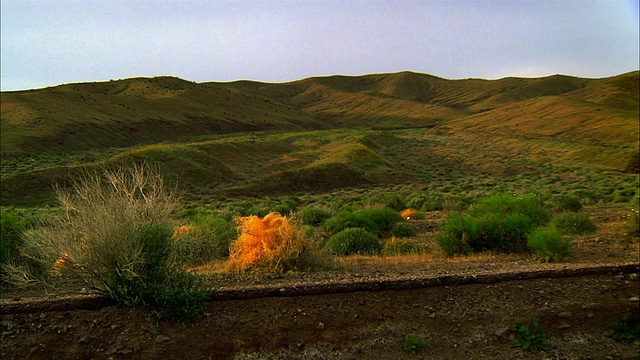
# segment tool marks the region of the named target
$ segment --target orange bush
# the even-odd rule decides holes
[[[270,213],[262,219],[256,216],[243,217],[238,219],[240,235],[236,241],[231,244],[229,261],[227,263],[227,270],[233,270],[242,271],[254,268],[277,272],[285,271],[296,267],[296,262],[304,250],[304,239],[297,224],[293,223],[278,213]]]
[[[405,219],[409,220],[410,219],[418,219],[419,215],[419,213],[417,210],[413,209],[408,209],[401,213],[401,216]]]

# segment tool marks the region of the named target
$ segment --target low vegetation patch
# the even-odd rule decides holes
[[[480,201],[469,208],[466,214],[455,213],[447,217],[440,233],[436,239],[438,243],[448,255],[466,254],[490,250],[504,252],[522,252],[527,251],[527,236],[533,229],[546,223],[549,218],[549,212],[535,196],[531,195],[518,196],[508,195],[496,195]]]
[[[514,336],[513,347],[520,347],[524,350],[536,353],[540,350],[547,350],[548,346],[546,340],[546,335],[540,328],[538,318],[533,318],[529,324],[519,321],[517,321],[512,329]]]
[[[296,216],[303,224],[313,226],[320,226],[323,222],[331,217],[331,212],[326,209],[318,207],[307,207],[298,212]]]
[[[352,228],[362,228],[381,237],[390,235],[396,223],[401,219],[399,214],[394,210],[390,208],[368,208],[353,212],[345,210],[341,211],[323,223],[323,228],[328,235],[333,235],[345,229]]]
[[[556,229],[563,234],[570,235],[582,235],[595,233],[597,230],[597,226],[589,216],[583,213],[567,212],[554,216],[552,222]]]
[[[405,255],[422,253],[425,249],[424,244],[418,243],[410,240],[404,239],[399,239],[393,236],[389,241],[385,242],[382,249],[381,254],[387,256]]]
[[[548,261],[555,262],[566,260],[572,256],[572,241],[567,237],[562,235],[562,233],[554,227],[541,227],[532,231],[527,237],[527,245],[534,253],[544,258]]]
[[[617,323],[610,325],[613,330],[612,337],[614,340],[625,343],[638,345],[640,342],[640,318],[636,315],[629,316],[628,314],[623,314]]]
[[[338,255],[345,255],[361,253],[378,253],[382,248],[380,241],[377,236],[362,228],[347,228],[330,237],[325,244],[325,249]]]
[[[226,219],[218,216],[206,214],[199,214],[195,216],[192,224],[188,225],[179,226],[175,228],[172,236],[174,251],[175,261],[189,265],[202,265],[215,260],[228,258],[230,243],[238,237],[236,225]]]
[[[419,350],[425,347],[425,343],[423,339],[413,334],[409,334],[403,343],[403,350],[409,354],[414,355],[416,355]]]

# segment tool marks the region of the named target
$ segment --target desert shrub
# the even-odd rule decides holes
[[[455,255],[465,255],[471,253],[472,249],[469,245],[469,238],[476,235],[477,222],[472,218],[459,213],[455,213],[446,217],[440,232],[436,237],[436,241],[446,254],[450,256]]]
[[[276,213],[270,213],[262,219],[256,216],[243,217],[238,219],[240,236],[231,245],[229,261],[226,266],[229,271],[259,270],[280,273],[292,270],[306,269],[312,260],[310,256],[312,244],[305,238],[300,225],[295,221]]]
[[[374,197],[372,201],[375,204],[377,204],[385,208],[389,208],[394,210],[399,211],[407,207],[403,200],[401,196],[397,194],[382,194]]]
[[[415,207],[419,209],[419,210],[427,212],[432,211],[438,211],[442,210],[445,202],[445,195],[439,192],[434,192],[425,197],[425,199],[421,207]]]
[[[546,335],[540,328],[538,318],[533,318],[530,325],[520,321],[517,321],[512,329],[514,336],[513,347],[520,347],[524,350],[536,353],[540,350],[548,350],[548,345],[546,339]]]
[[[470,206],[466,215],[455,213],[446,218],[440,233],[435,237],[438,243],[448,255],[463,254],[488,250],[507,252],[520,252],[527,251],[527,236],[533,229],[546,223],[549,217],[549,213],[534,195],[514,196],[495,195]]]
[[[296,211],[297,207],[295,204],[289,203],[283,203],[274,206],[271,208],[271,212],[277,212],[275,213],[285,214],[289,215]]]
[[[338,255],[344,255],[360,253],[370,253],[379,252],[382,247],[380,242],[377,236],[362,228],[347,228],[330,237],[325,244],[325,249],[326,249]]]
[[[193,225],[181,226],[175,228],[172,237],[173,241],[175,261],[190,265],[201,265],[216,259],[222,259],[229,256],[229,248],[232,241],[238,237],[236,226],[232,223],[223,218],[212,215],[201,214],[194,218]]]
[[[577,196],[566,194],[558,194],[552,197],[551,202],[555,208],[562,211],[577,212],[581,210],[583,206],[581,201]]]
[[[331,217],[331,213],[327,210],[319,207],[307,207],[298,212],[296,216],[303,224],[307,225],[316,226],[320,226],[323,222]]]
[[[401,219],[397,211],[390,208],[369,208],[356,212],[356,214],[362,214],[366,218],[371,219],[375,225],[375,229],[379,236],[383,236],[391,232],[395,224]]]
[[[11,240],[11,236],[2,239],[5,253],[5,257],[0,265],[1,267],[3,280],[18,287],[25,287],[37,284],[47,284],[51,273],[51,265],[54,261],[42,245],[43,242],[33,241],[40,238],[36,237],[43,232],[38,229],[32,229],[22,230],[21,225],[10,222],[5,222],[2,226],[3,233],[6,231],[10,233],[14,230],[20,230],[20,238]]]
[[[581,213],[567,212],[554,216],[552,222],[556,229],[563,234],[570,235],[581,235],[595,233],[597,230],[597,226],[588,215]]]
[[[56,194],[65,214],[54,228],[46,230],[46,236],[40,236],[42,245],[57,257],[62,255],[64,260],[63,267],[75,271],[95,288],[103,292],[119,303],[128,306],[144,306],[155,307],[160,315],[181,313],[196,314],[199,310],[190,299],[203,299],[206,295],[199,278],[181,269],[171,262],[173,249],[171,240],[172,228],[168,221],[179,199],[167,186],[158,171],[147,166],[134,164],[128,167],[122,167],[98,173],[88,173],[72,181],[69,189],[58,189]],[[177,284],[181,286],[173,290],[167,288]],[[178,307],[168,309],[164,304]]]
[[[322,224],[322,229],[329,235],[333,235],[347,228],[363,228],[376,233],[378,229],[373,220],[366,216],[366,214],[358,211],[354,213],[349,211],[341,210]]]
[[[410,224],[406,222],[399,222],[395,224],[394,225],[391,231],[391,234],[396,237],[409,237],[414,236],[416,235],[416,231],[414,227]]]
[[[414,195],[410,197],[409,197],[406,202],[407,207],[414,209],[421,209],[423,206],[427,201],[427,200],[426,196],[422,195]]]
[[[24,230],[24,226],[20,217],[12,211],[3,211],[0,215],[0,266],[2,266],[17,258],[19,254],[19,251],[24,242],[22,236]]]
[[[543,257],[549,261],[557,262],[558,261],[562,261],[572,256],[572,243],[570,239],[561,235],[561,234],[555,227],[541,227],[536,229],[527,236],[527,244],[532,251],[536,254]]]
[[[517,214],[521,214],[529,218],[534,225],[541,225],[546,223],[550,219],[550,214],[536,195],[530,194],[520,196],[514,195],[495,195],[480,201],[469,207],[468,212],[471,216],[478,217],[488,214],[504,215]]]
[[[405,352],[409,354],[415,355],[419,350],[425,347],[425,342],[419,337],[415,335],[411,334],[412,335],[408,335],[402,345]]]
[[[355,211],[356,212],[341,211],[323,223],[323,229],[328,235],[333,235],[347,228],[363,228],[370,232],[382,237],[389,234],[396,223],[400,220],[400,216],[395,210],[388,208],[369,208]]]
[[[416,210],[412,208],[408,208],[410,209],[407,209],[401,213],[401,217],[404,219],[411,220],[418,220],[420,217],[420,213]]]

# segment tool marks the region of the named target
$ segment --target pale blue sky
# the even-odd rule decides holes
[[[354,75],[410,70],[450,78],[497,78],[511,76],[527,77],[562,74],[584,77],[605,77],[639,69],[639,41],[638,0],[470,1],[457,0],[443,1],[203,1],[191,0],[139,1],[1,0],[1,90],[36,88],[63,83],[106,80],[140,76],[171,75],[198,82],[246,79],[271,82],[284,82],[313,76],[339,74]]]

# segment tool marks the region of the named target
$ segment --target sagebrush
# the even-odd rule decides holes
[[[206,296],[206,292],[199,278],[182,270],[173,260],[173,249],[171,237],[174,228],[168,221],[180,198],[173,188],[167,186],[159,172],[147,165],[130,165],[87,174],[73,180],[68,188],[57,188],[56,196],[65,213],[53,227],[42,230],[36,237],[53,258],[65,261],[56,261],[60,271],[70,271],[83,278],[95,288],[105,293],[119,303],[128,306],[147,306],[157,308],[158,315],[171,317],[175,315],[196,316],[199,304]]]

